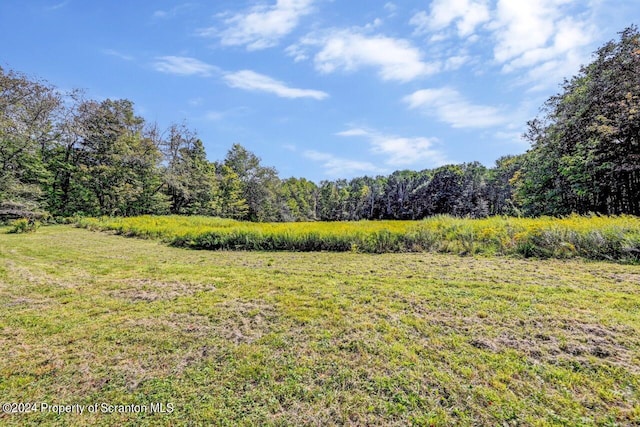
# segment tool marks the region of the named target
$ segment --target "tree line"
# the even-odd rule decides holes
[[[405,170],[382,176],[314,182],[301,178],[281,179],[274,168],[262,165],[258,157],[237,143],[232,146],[223,160],[211,162],[207,158],[203,142],[185,124],[174,124],[165,130],[137,115],[131,100],[86,100],[79,91],[64,95],[47,83],[0,67],[0,219],[48,215],[66,217],[75,215],[96,216],[128,216],[144,214],[186,214],[209,215],[255,221],[394,219],[418,219],[437,214],[476,217],[495,215],[563,215],[571,213],[640,214],[640,35],[635,25],[621,32],[619,40],[609,42],[595,52],[593,61],[562,85],[562,92],[547,100],[539,117],[529,122],[526,137],[532,146],[525,154],[501,157],[491,169],[475,162],[416,171]]]

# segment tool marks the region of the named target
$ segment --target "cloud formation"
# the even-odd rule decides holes
[[[434,148],[435,139],[420,137],[415,137],[411,138],[392,135],[386,135],[373,130],[361,128],[353,128],[337,133],[338,136],[349,137],[363,137],[369,141],[371,154],[382,155],[386,157],[385,163],[390,166],[397,167],[401,167],[418,164],[427,165],[433,167],[448,163],[443,153]]]
[[[331,154],[312,150],[307,150],[302,154],[306,158],[317,162],[321,162],[325,172],[327,175],[334,178],[347,176],[357,173],[381,173],[383,171],[370,162],[366,162],[347,159],[335,156]]]
[[[194,7],[194,3],[184,3],[169,9],[163,10],[162,9],[154,11],[151,18],[158,19],[167,19],[175,17],[179,14],[186,11],[190,10]]]
[[[425,35],[433,43],[447,41],[453,33],[469,42],[474,42],[482,38],[493,45],[491,61],[501,67],[502,73],[514,75],[518,83],[530,85],[529,90],[546,89],[577,71],[580,64],[588,61],[588,47],[594,40],[595,29],[590,12],[593,8],[593,1],[565,0],[541,0],[534,2],[507,0],[433,0],[428,10],[418,11],[408,22],[415,27],[414,35]]]
[[[327,31],[320,35],[310,35],[302,39],[300,43],[289,47],[286,51],[297,60],[303,60],[308,56],[305,48],[314,47],[319,48],[313,57],[315,68],[322,73],[328,74],[340,70],[348,72],[356,71],[362,68],[371,67],[377,69],[379,77],[383,80],[393,80],[403,82],[409,81],[419,77],[433,74],[439,71],[440,65],[423,61],[421,51],[407,40],[378,35],[367,35],[360,29],[334,29]]]
[[[409,23],[416,27],[416,33],[421,34],[440,31],[455,23],[459,37],[466,37],[472,34],[478,25],[488,21],[490,18],[490,12],[487,0],[435,0],[431,3],[429,13],[422,11],[415,14],[411,19]]]
[[[445,87],[437,89],[427,89],[419,90],[403,98],[403,101],[407,104],[410,109],[420,109],[455,128],[480,128],[496,126],[503,124],[507,121],[507,117],[495,107],[473,104],[463,97],[459,92],[451,88]]]
[[[565,77],[576,72],[580,65],[588,59],[586,48],[593,40],[595,29],[587,17],[577,13],[572,14],[570,8],[580,3],[573,0],[542,0],[534,4],[530,2],[512,2],[505,0],[498,0],[496,7],[495,17],[490,26],[496,41],[493,52],[495,60],[503,65],[503,72],[508,73],[522,71],[526,74],[522,80],[525,83],[534,83],[533,89],[544,89],[552,82],[558,83]]]
[[[221,75],[224,82],[230,87],[251,91],[271,93],[284,98],[310,98],[318,100],[323,100],[329,96],[326,92],[309,89],[302,89],[288,86],[283,82],[262,74],[249,70],[243,70],[232,72],[226,72],[217,67],[191,57],[169,56],[157,57],[153,65],[156,70],[165,73],[186,76],[191,76],[210,77],[214,75]]]
[[[223,21],[226,28],[222,30],[212,27],[200,30],[198,35],[218,37],[222,46],[245,46],[248,51],[270,48],[277,45],[282,38],[294,30],[302,17],[311,13],[313,9],[313,0],[277,0],[276,4],[271,6],[260,5],[252,7],[248,11],[224,18]]]
[[[101,51],[106,55],[116,57],[125,61],[133,61],[135,58],[132,56],[113,49],[105,49]]]
[[[182,75],[186,76],[193,75],[208,77],[220,72],[219,68],[201,61],[195,58],[178,56],[161,56],[163,57],[158,57],[153,65],[156,70],[164,73]]]
[[[280,81],[274,79],[268,76],[249,70],[243,70],[235,72],[226,73],[223,78],[229,86],[232,87],[250,91],[255,91],[271,93],[284,98],[310,98],[320,100],[327,98],[329,95],[324,92],[316,90],[293,88]]]

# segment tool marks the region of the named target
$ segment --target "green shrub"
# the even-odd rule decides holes
[[[11,227],[8,233],[30,233],[34,232],[39,228],[40,224],[39,222],[32,219],[23,218],[21,219],[15,220],[11,223]]]

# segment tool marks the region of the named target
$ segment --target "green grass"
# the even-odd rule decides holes
[[[176,409],[170,414],[0,414],[1,425],[428,425],[638,425],[640,421],[640,272],[637,266],[579,260],[545,260],[421,253],[369,254],[351,253],[191,251],[170,247],[153,240],[132,239],[65,226],[50,226],[31,234],[6,234],[0,228],[0,402],[46,402],[50,404],[131,404],[172,403]]]
[[[346,251],[370,253],[401,252],[432,252],[466,254],[512,255],[545,258],[580,258],[636,263],[640,262],[640,218],[629,216],[609,217],[573,215],[562,219],[545,217],[536,219],[501,217],[481,219],[463,219],[444,216],[431,217],[421,221],[302,222],[298,223],[254,223],[207,217],[163,216],[146,216],[126,218],[85,218],[77,220],[77,225],[88,229],[109,230],[129,236],[160,239],[174,246],[198,249],[316,251]]]

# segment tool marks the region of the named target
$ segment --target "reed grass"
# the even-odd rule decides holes
[[[535,218],[492,217],[483,219],[468,219],[445,216],[435,216],[419,221],[304,222],[288,223],[252,223],[218,218],[195,216],[144,216],[124,218],[81,218],[76,221],[77,226],[95,230],[112,231],[123,235],[162,240],[173,246],[209,250],[324,251],[376,253],[399,252],[435,252],[465,255],[481,254],[498,255],[513,255],[542,258],[580,258],[629,262],[640,262],[640,218],[631,216],[583,216],[574,215],[563,218],[540,217]]]

